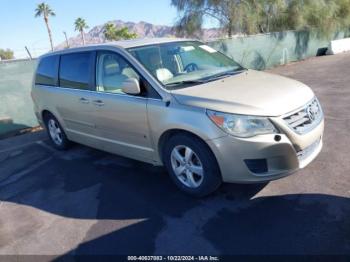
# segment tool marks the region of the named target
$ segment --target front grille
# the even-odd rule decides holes
[[[306,105],[301,109],[283,118],[287,125],[297,133],[300,134],[304,134],[310,131],[314,128],[322,121],[323,117],[323,115],[321,107],[317,99],[315,97],[313,100]]]

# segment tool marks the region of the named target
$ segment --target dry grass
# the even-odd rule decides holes
[[[43,130],[44,129],[40,126],[35,126],[37,127],[26,128],[24,129],[11,131],[3,134],[0,134],[0,140],[3,139],[16,136],[22,135],[24,134],[38,132]]]

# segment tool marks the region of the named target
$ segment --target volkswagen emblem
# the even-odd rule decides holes
[[[308,112],[306,112],[311,122],[315,121],[319,113],[319,107],[317,101],[315,101],[309,105],[306,110]]]

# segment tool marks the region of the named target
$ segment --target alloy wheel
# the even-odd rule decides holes
[[[181,183],[187,187],[192,188],[198,188],[203,181],[204,175],[204,171],[202,163],[197,155],[192,149],[187,146],[180,145],[174,148],[171,153],[171,162],[172,168],[176,176]]]
[[[48,127],[51,139],[52,139],[55,144],[59,146],[62,144],[63,140],[63,136],[62,131],[58,123],[53,119],[49,119],[48,123]]]

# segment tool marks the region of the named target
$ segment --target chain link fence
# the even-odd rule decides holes
[[[233,58],[247,68],[262,70],[270,68],[274,66],[304,59],[310,57],[324,54],[327,49],[330,39],[340,39],[349,36],[349,33],[340,32],[335,34],[329,38],[322,37],[313,32],[305,31],[288,31],[284,32],[266,34],[211,41],[208,44]],[[30,94],[31,84],[36,61],[33,60],[0,61],[0,136],[7,132],[28,127],[32,127],[38,124],[33,111],[33,106]]]
[[[30,92],[33,74],[36,63],[36,60],[12,60],[10,61],[1,61],[0,64],[0,135],[12,131],[38,125],[33,110],[33,104],[31,99]]]
[[[271,68],[279,65],[283,65],[291,62],[298,61],[311,57],[325,55],[331,40],[342,39],[350,36],[350,32],[340,32],[334,33],[328,36],[321,35],[315,31],[286,31],[280,32],[239,37],[228,39],[222,39],[211,41],[208,44],[216,49],[221,51],[231,57],[245,67],[250,69],[263,70]]]

